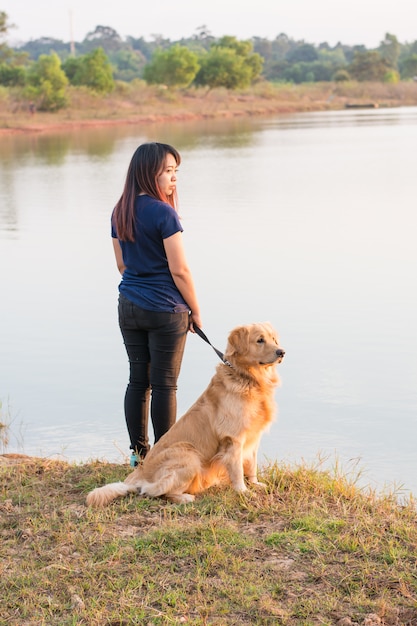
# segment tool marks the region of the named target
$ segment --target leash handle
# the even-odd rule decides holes
[[[224,364],[231,366],[231,364],[224,358],[224,354],[213,346],[203,331],[194,323],[193,322],[193,327],[197,335],[198,335],[207,343],[212,347],[216,354],[217,354]]]
[[[196,333],[197,334],[207,343],[210,345],[211,345],[210,341],[202,330],[202,329],[198,327],[195,323],[193,323],[193,327]]]

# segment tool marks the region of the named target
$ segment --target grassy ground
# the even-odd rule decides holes
[[[414,501],[399,505],[393,496],[362,492],[349,479],[310,467],[287,468],[276,464],[263,468],[262,475],[268,486],[267,491],[240,495],[227,488],[210,490],[186,506],[132,496],[99,510],[86,509],[85,494],[94,486],[124,478],[130,470],[125,466],[94,462],[79,465],[43,459],[0,457],[0,570],[1,624],[32,626],[168,624],[219,625],[281,625],[396,626],[417,624],[417,515]]]
[[[376,104],[381,107],[417,105],[417,82],[404,82],[393,86],[379,83],[321,83],[297,85],[273,85],[269,83],[260,83],[249,90],[233,92],[218,88],[209,92],[203,89],[169,90],[147,85],[140,81],[128,84],[120,83],[112,94],[103,97],[81,88],[72,88],[68,90],[69,103],[67,108],[55,113],[36,112],[33,116],[29,113],[28,104],[21,101],[16,93],[0,87],[0,132],[56,131],[65,128],[76,128],[82,126],[126,123],[131,124],[141,124],[165,121],[179,121],[208,118],[265,115],[284,113],[338,109],[344,108],[348,104]]]

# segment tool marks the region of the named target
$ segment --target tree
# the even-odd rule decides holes
[[[154,49],[151,43],[147,42],[143,37],[138,38],[134,38],[130,36],[126,38],[128,45],[135,51],[140,52],[147,61],[151,60]]]
[[[251,42],[247,41],[239,41],[234,37],[226,36],[220,39],[218,43],[212,46],[209,52],[200,56],[200,69],[196,77],[196,84],[202,85],[206,85],[211,89],[217,87],[224,87],[228,89],[233,89],[244,88],[250,85],[260,74],[262,69],[263,61],[262,57],[257,53],[253,53],[253,47]]]
[[[383,80],[384,83],[395,84],[399,83],[400,77],[399,72],[393,68],[389,68],[384,75]]]
[[[344,53],[347,63],[349,64],[352,62],[355,55],[360,52],[366,52],[367,50],[365,46],[363,45],[348,46],[338,43],[340,44],[336,44],[341,47]]]
[[[9,29],[15,27],[8,22],[8,15],[4,11],[0,11],[0,60],[3,56],[4,52],[8,52],[9,49],[5,42]]]
[[[293,40],[290,40],[288,36],[284,33],[280,33],[272,42],[272,53],[274,61],[282,61],[286,60],[288,54],[292,48],[294,44]]]
[[[200,69],[196,77],[196,85],[205,85],[212,89],[218,87],[224,87],[228,89],[235,89],[247,83],[249,78],[248,73],[242,66],[242,61],[236,54],[236,52],[230,49],[222,48],[215,46],[207,54],[200,57]]]
[[[218,41],[216,45],[221,48],[223,48],[235,50],[238,55],[244,57],[248,57],[253,51],[253,45],[250,41],[246,40],[238,40],[235,36],[225,35]]]
[[[396,36],[388,33],[386,33],[385,38],[381,43],[379,47],[379,51],[382,57],[387,63],[391,68],[396,69],[398,66],[398,61],[400,53],[400,45],[398,41]]]
[[[8,17],[6,13],[0,10],[0,85],[9,86],[23,86],[25,81],[26,76],[24,66],[28,60],[28,55],[20,51],[17,52],[7,46],[4,40],[5,40],[9,30],[13,25],[8,24]]]
[[[412,54],[400,62],[400,68],[401,78],[405,79],[409,79],[413,78],[417,76],[417,54]]]
[[[28,85],[26,95],[30,98],[36,100],[38,109],[51,111],[63,108],[66,104],[66,89],[68,80],[61,66],[60,60],[56,52],[49,55],[41,55],[38,60],[29,69],[27,77]]]
[[[0,62],[0,85],[9,86],[22,86],[25,84],[26,74],[24,68],[20,66],[15,66],[5,63]]]
[[[328,82],[332,80],[335,72],[335,67],[330,63],[317,62],[305,63],[302,62],[289,65],[282,70],[280,78],[286,81],[296,83],[296,84],[308,82]]]
[[[198,51],[204,49],[208,50],[212,44],[215,40],[214,36],[210,32],[206,25],[201,25],[196,29],[196,33],[193,36],[191,41],[196,42]]]
[[[386,74],[390,68],[388,64],[381,56],[379,52],[375,51],[367,51],[365,52],[356,52],[352,62],[346,69],[353,78],[359,81],[383,81]]]
[[[343,49],[340,47],[336,47],[332,50],[323,48],[319,49],[318,54],[318,60],[323,63],[330,64],[334,67],[335,70],[346,66],[346,58]]]
[[[100,93],[110,93],[114,88],[114,82],[111,64],[103,48],[99,47],[84,55],[81,70],[81,83]]]
[[[150,63],[145,66],[143,76],[147,83],[152,84],[163,84],[172,87],[186,87],[190,85],[194,79],[199,69],[199,64],[197,55],[186,47],[176,44],[167,50],[157,50],[154,54]]]
[[[270,62],[273,58],[273,54],[272,43],[268,39],[259,37],[253,37],[253,50],[257,53],[263,58],[265,63]]]
[[[332,77],[332,80],[336,82],[346,82],[351,80],[351,78],[349,74],[346,70],[342,69],[338,69]]]
[[[7,14],[3,11],[0,11],[0,39],[2,39],[7,35],[8,29],[11,27],[6,23],[8,22],[8,18]]]
[[[288,62],[284,60],[277,60],[266,65],[264,73],[266,79],[272,81],[280,81],[285,80],[284,76],[286,71],[289,66]]]
[[[81,71],[82,57],[70,57],[62,63],[62,68],[70,83],[70,84],[74,85],[78,84],[76,77],[77,73]]]
[[[305,62],[312,62],[318,60],[318,53],[316,49],[312,44],[303,43],[287,54],[287,59],[290,63]]]
[[[84,85],[95,91],[102,93],[110,93],[114,88],[114,82],[112,68],[108,58],[103,49],[99,47],[80,57],[70,57],[63,63],[63,68],[67,77],[72,85]]]
[[[36,60],[43,54],[49,55],[52,52],[56,52],[62,61],[70,55],[70,44],[65,42],[64,41],[49,37],[42,37],[35,40],[30,40],[18,49],[28,54],[31,59]]]
[[[82,51],[86,53],[98,48],[102,48],[107,54],[114,51],[119,50],[123,47],[123,42],[116,30],[108,26],[97,25],[94,31],[88,33],[82,43]]]
[[[114,67],[114,79],[129,82],[136,78],[140,78],[147,60],[139,50],[125,49],[109,54],[109,59]]]

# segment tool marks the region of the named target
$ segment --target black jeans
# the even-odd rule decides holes
[[[175,422],[177,408],[176,399],[177,381],[180,371],[189,323],[189,311],[175,313],[147,311],[137,306],[120,294],[119,299],[119,324],[130,363],[130,375],[124,403],[126,422],[131,443],[131,448],[144,458],[150,446],[148,438],[149,404],[155,444]]]

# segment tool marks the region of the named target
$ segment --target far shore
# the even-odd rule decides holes
[[[273,85],[265,83],[241,92],[229,92],[219,89],[208,92],[194,89],[171,92],[156,87],[136,86],[119,87],[112,95],[100,96],[73,89],[70,93],[69,107],[56,112],[31,111],[28,104],[6,101],[0,102],[0,134],[56,133],[96,127],[120,125],[147,125],[156,123],[181,122],[215,119],[231,119],[241,117],[266,116],[332,110],[341,110],[349,107],[362,108],[380,108],[410,106],[417,106],[417,81],[390,85],[375,83],[326,83],[303,85]]]

